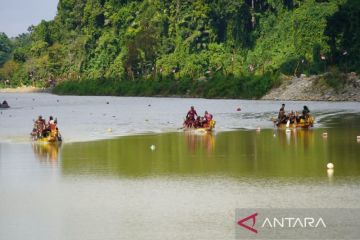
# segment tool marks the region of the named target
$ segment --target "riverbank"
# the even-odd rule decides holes
[[[268,74],[261,77],[250,76],[234,77],[218,77],[207,79],[206,78],[198,80],[185,79],[181,81],[177,81],[168,79],[160,80],[121,81],[109,80],[64,81],[54,88],[54,94],[67,95],[79,95],[144,96],[171,97],[175,96],[185,98],[233,99],[250,99],[300,101],[360,101],[360,81],[359,76],[355,73],[344,74],[339,72],[331,71],[330,72],[320,75],[294,77],[282,75]],[[271,86],[278,86],[272,89]]]
[[[355,73],[344,74],[340,73],[329,72],[321,75],[314,75],[310,76],[302,75],[299,77],[268,75],[257,77],[244,76],[240,78],[232,77],[223,78],[219,77],[208,79],[207,78],[194,80],[188,79],[177,81],[168,79],[160,80],[118,81],[112,79],[108,80],[98,80],[68,81],[60,82],[54,89],[23,86],[15,88],[0,88],[0,93],[39,93],[44,92],[62,95],[99,96],[125,96],[170,97],[190,98],[231,99],[254,99],[271,100],[294,101],[360,101],[360,77]],[[270,86],[278,86],[269,90]]]
[[[45,88],[41,88],[29,86],[21,86],[23,87],[9,88],[0,88],[0,93],[40,93],[45,92],[50,93],[51,91],[51,89]]]
[[[94,79],[68,80],[59,82],[54,89],[53,93],[61,95],[81,95],[104,96],[148,96],[146,97],[160,96],[165,97],[176,96],[197,98],[220,99],[259,99],[274,85],[279,77],[277,73],[268,73],[260,76],[254,75],[238,75],[240,76],[231,75],[215,74],[211,76],[203,76],[195,79],[191,77],[184,76],[179,79],[171,78],[164,78],[160,77],[153,79],[122,79],[102,78]]]
[[[338,74],[326,73],[326,74],[307,77],[303,75],[299,77],[283,77],[282,84],[278,87],[271,90],[261,99],[265,100],[282,100],[287,101],[291,100],[300,101],[360,101],[360,78],[356,73],[342,74]]]

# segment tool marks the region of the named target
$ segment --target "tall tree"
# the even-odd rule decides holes
[[[0,67],[10,58],[13,47],[11,40],[9,39],[5,33],[0,33]]]

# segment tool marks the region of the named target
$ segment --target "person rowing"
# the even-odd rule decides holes
[[[310,114],[310,111],[308,107],[307,106],[303,106],[302,116],[300,118],[304,119],[304,120],[308,118]]]
[[[36,121],[34,123],[33,132],[32,130],[31,136],[32,136],[34,140],[41,138],[44,136],[44,133],[46,129],[46,125],[45,121],[42,117],[41,114]]]
[[[194,129],[204,131],[212,131],[215,127],[216,122],[213,119],[213,115],[206,111],[205,112],[204,116],[199,116],[193,106],[192,106],[190,110],[188,112],[186,116],[186,120],[184,122],[183,127],[185,130],[188,129]]]
[[[55,141],[61,141],[61,136],[58,129],[57,124],[57,119],[54,119],[51,115],[49,118],[48,122],[46,123],[45,119],[40,115],[36,121],[34,122],[34,126],[33,130],[31,134],[33,140],[38,140],[46,138],[47,140],[52,142]]]
[[[287,117],[290,122],[289,123],[289,124],[293,124],[297,122],[296,120],[296,116],[294,112],[295,111],[291,111],[288,115],[288,117]]]
[[[193,125],[195,129],[196,128],[202,128],[203,126],[203,121],[204,123],[203,117],[197,116],[197,117]]]
[[[49,136],[50,134],[55,132],[56,130],[56,124],[53,117],[54,116],[50,116],[48,121],[46,125],[46,128],[43,133],[43,136]]]
[[[209,111],[205,111],[202,123],[203,126],[209,126],[211,121],[213,117],[210,113],[207,112]]]
[[[187,127],[191,127],[194,126],[195,121],[195,117],[197,117],[198,116],[196,111],[194,107],[195,106],[191,106],[190,110],[188,112],[186,117],[185,124]]]
[[[288,122],[287,121],[287,117],[285,111],[285,104],[282,104],[282,106],[279,111],[278,115],[277,124],[284,123]]]

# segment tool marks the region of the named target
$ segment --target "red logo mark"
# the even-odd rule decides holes
[[[258,214],[259,213],[255,213],[251,215],[238,221],[237,223],[241,226],[245,228],[250,231],[255,232],[253,233],[258,233],[258,231],[257,230],[253,228],[256,222],[256,217]],[[253,223],[251,227],[245,224],[244,223],[250,219],[254,220],[252,221]]]

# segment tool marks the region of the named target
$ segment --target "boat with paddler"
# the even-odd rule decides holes
[[[61,143],[62,141],[62,140],[61,136],[47,136],[43,137],[40,137],[32,140],[36,141],[34,142],[45,143]]]
[[[190,126],[184,122],[183,126],[183,130],[188,132],[203,133],[209,133],[214,131],[216,123],[216,121],[212,120],[210,120],[209,123],[206,123],[201,126],[198,127]]]
[[[54,121],[52,117],[50,117],[50,121],[47,125],[42,117],[43,116],[39,116],[38,120],[34,122],[34,126],[32,131],[30,134],[31,137],[34,142],[45,143],[61,143],[62,141],[62,137],[57,126],[57,120]]]
[[[60,143],[62,142],[62,138],[57,129],[56,131],[50,132],[47,135],[43,136],[38,136],[37,133],[33,132],[31,134],[32,139],[34,142],[45,143]]]
[[[307,129],[313,127],[315,120],[315,118],[311,115],[308,116],[304,118],[301,118],[297,120],[296,121],[296,118],[294,122],[290,122],[290,120],[287,120],[287,122],[278,122],[278,119],[272,118],[272,120],[275,126],[279,129],[285,129],[289,128],[292,129],[296,128]]]

